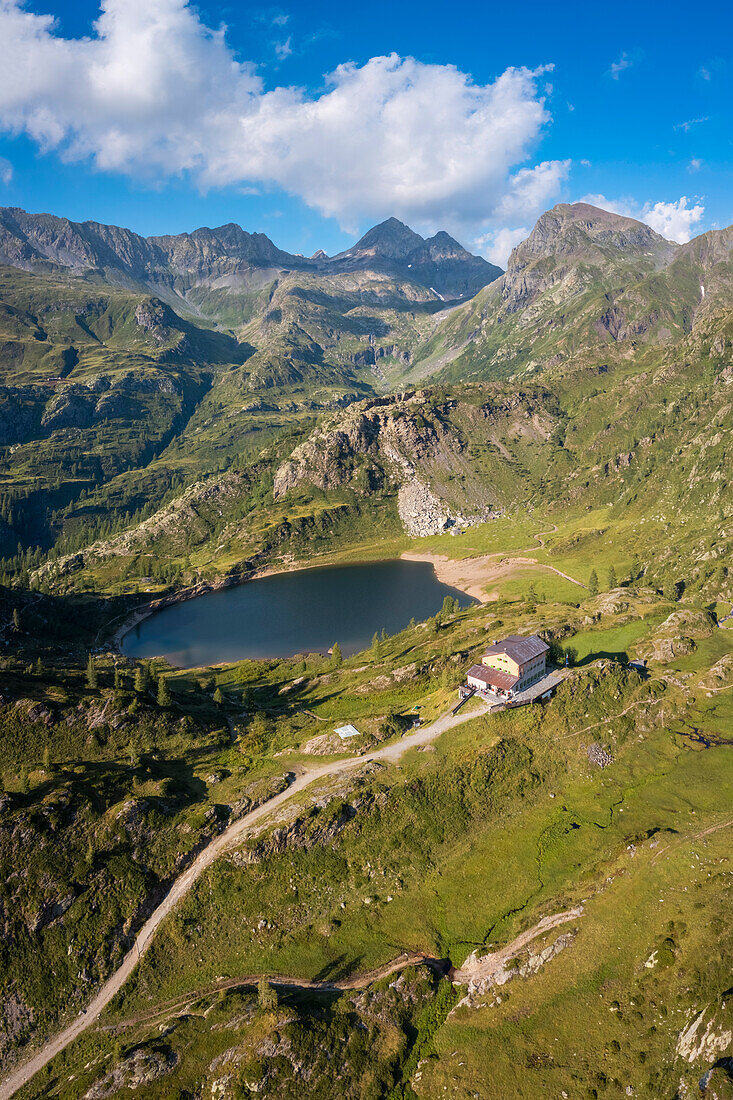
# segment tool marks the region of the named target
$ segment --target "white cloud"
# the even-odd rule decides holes
[[[0,156],[0,182],[7,187],[11,182],[13,178],[13,165],[6,159]]]
[[[617,61],[613,62],[610,67],[610,74],[613,80],[618,80],[621,73],[632,66],[633,60],[627,52],[623,52]]]
[[[688,120],[675,124],[674,128],[675,130],[680,129],[687,133],[694,126],[707,122],[710,118],[707,116],[697,118]]]
[[[693,227],[699,224],[704,213],[704,206],[697,204],[688,208],[688,198],[684,195],[676,202],[658,202],[653,205],[647,204],[644,210],[643,220],[653,229],[667,239],[681,243],[685,243],[690,240],[693,235]]]
[[[506,268],[508,258],[513,248],[529,236],[530,230],[524,226],[516,228],[505,228],[485,234],[475,239],[473,246],[478,252],[491,262],[501,267]]]
[[[694,234],[693,226],[699,229],[704,213],[704,206],[698,203],[690,208],[686,195],[674,202],[648,201],[641,206],[629,199],[612,200],[601,194],[590,194],[579,200],[612,212],[644,222],[666,239],[679,243],[685,243],[691,239]]]
[[[292,45],[292,39],[290,36],[286,39],[275,43],[274,46],[276,56],[279,60],[283,60],[290,56],[293,52]]]
[[[500,219],[528,220],[567,176],[568,161],[547,162],[523,168],[551,118],[537,83],[547,69],[510,68],[487,85],[478,84],[454,66],[430,64],[394,55],[338,66],[317,95],[290,86],[266,90],[253,64],[237,60],[227,44],[224,31],[207,28],[186,0],[105,0],[92,36],[65,40],[51,18],[24,10],[21,0],[0,0],[0,128],[30,135],[44,150],[56,149],[69,161],[90,159],[96,168],[156,181],[187,172],[201,187],[278,185],[345,225],[392,214],[425,225],[501,227]]]
[[[699,171],[703,167],[703,162],[701,158],[692,157],[688,165],[688,171],[692,173]]]
[[[570,159],[561,161],[544,161],[532,168],[523,168],[516,172],[509,182],[509,188],[495,208],[495,215],[502,221],[510,221],[527,215],[544,211],[551,197],[557,193],[562,182],[567,178],[571,165]]]
[[[588,204],[616,214],[641,220],[640,216],[641,210],[631,200],[623,199],[615,199],[609,198],[600,193],[591,193],[583,196],[576,201]]]

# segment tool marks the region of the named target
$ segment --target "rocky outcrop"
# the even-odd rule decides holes
[[[170,536],[179,533],[181,537],[188,536],[199,527],[204,536],[208,530],[205,514],[209,509],[217,511],[222,504],[238,497],[244,490],[246,483],[239,475],[231,473],[196,483],[185,490],[181,496],[136,526],[107,540],[99,540],[91,544],[83,550],[46,563],[33,573],[33,578],[39,580],[66,575],[78,570],[96,558],[124,556],[138,551],[163,535]]]
[[[88,393],[84,393],[84,388],[80,386],[71,386],[55,396],[49,403],[43,415],[41,422],[42,427],[53,430],[64,428],[87,428],[93,420],[93,405],[88,402]]]
[[[411,391],[400,395],[352,404],[345,415],[328,420],[291,454],[290,458],[279,467],[274,477],[274,496],[279,500],[303,483],[325,490],[345,486],[366,494],[380,488],[396,491],[399,515],[408,534],[415,537],[437,534],[454,525],[465,526],[484,521],[493,514],[485,507],[478,507],[468,516],[450,507],[417,470],[435,464],[449,471],[459,459],[465,447],[461,434],[442,413],[431,405],[429,396],[421,391]]]
[[[692,653],[696,647],[696,639],[710,636],[715,628],[713,620],[709,613],[687,608],[671,613],[666,620],[655,629],[650,638],[637,646],[637,653],[645,659],[653,660],[665,663],[678,656],[682,656]]]
[[[676,1050],[677,1056],[691,1063],[701,1061],[712,1062],[717,1056],[728,1052],[733,1041],[733,1031],[715,1022],[715,1013],[711,1012],[706,1022],[709,1009],[703,1009],[679,1035]]]
[[[471,978],[468,983],[467,993],[462,1003],[471,1005],[481,998],[485,997],[490,991],[498,988],[517,978],[527,978],[533,976],[547,963],[572,944],[578,930],[572,930],[558,936],[555,940],[537,951],[530,951],[521,962],[515,957],[500,963],[495,970],[476,978]],[[464,964],[464,969],[470,965],[471,956]]]
[[[134,1091],[142,1086],[150,1084],[173,1071],[178,1063],[178,1054],[166,1048],[155,1050],[147,1048],[138,1048],[128,1055],[107,1074],[92,1086],[84,1095],[83,1100],[104,1100],[128,1090]]]

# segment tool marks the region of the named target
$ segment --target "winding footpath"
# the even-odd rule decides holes
[[[143,925],[133,945],[120,966],[101,987],[86,1009],[72,1023],[51,1039],[27,1061],[19,1066],[0,1083],[0,1100],[8,1100],[42,1068],[96,1022],[97,1018],[122,988],[140,959],[148,949],[159,926],[176,905],[190,890],[206,869],[255,825],[300,792],[319,780],[348,773],[372,762],[396,763],[409,750],[429,744],[449,729],[488,712],[488,707],[478,711],[453,716],[450,712],[440,717],[434,723],[372,753],[333,761],[300,773],[285,791],[273,797],[236,821],[204,848],[194,861],[174,882],[168,893]]]
[[[409,967],[424,964],[444,976],[448,971],[448,962],[420,952],[404,952],[401,956],[375,969],[354,974],[345,979],[333,980],[321,980],[298,978],[266,973],[253,973],[236,978],[223,980],[206,988],[191,992],[185,996],[161,1002],[154,1008],[114,1023],[101,1026],[99,1030],[118,1033],[128,1028],[152,1022],[161,1017],[169,1017],[175,1014],[190,1014],[194,1004],[220,992],[258,986],[263,979],[271,986],[288,990],[296,989],[326,992],[361,990],[381,979],[400,972]]]
[[[489,586],[511,578],[517,570],[527,566],[532,566],[552,572],[582,589],[587,590],[587,585],[556,567],[535,557],[517,556],[507,556],[505,551],[496,551],[474,556],[452,558],[445,554],[407,550],[400,555],[403,560],[428,562],[433,566],[438,580],[461,590],[483,604],[497,598],[497,592],[488,593]],[[539,549],[546,549],[545,536],[555,533],[558,529],[554,523],[551,529],[541,531],[531,536],[539,546],[514,550],[515,554],[524,555]]]

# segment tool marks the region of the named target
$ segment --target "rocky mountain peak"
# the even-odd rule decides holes
[[[390,218],[372,228],[348,251],[348,255],[369,254],[383,258],[396,259],[404,259],[424,243],[424,239],[395,217]]]
[[[472,255],[462,245],[446,232],[441,230],[431,237],[425,240],[421,251],[432,260],[453,259],[459,259],[464,260]]]
[[[673,257],[678,246],[666,240],[645,224],[634,219],[595,207],[586,203],[558,204],[539,218],[528,238],[514,249],[508,262],[508,271],[522,267],[540,257],[575,256],[589,258],[602,253],[606,260],[617,255],[631,256],[636,255],[652,256],[663,264]]]

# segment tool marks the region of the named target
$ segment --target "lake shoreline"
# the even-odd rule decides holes
[[[405,551],[399,556],[402,560],[428,563],[432,565],[438,580],[442,583],[455,588],[481,603],[486,603],[497,597],[488,595],[485,589],[486,581],[491,580],[490,569],[485,568],[490,556],[485,556],[461,559],[451,559],[445,555],[428,552]]]
[[[281,562],[209,583],[196,585],[149,601],[124,618],[109,637],[108,646],[130,659],[162,657],[175,667],[200,667],[249,659],[283,658],[301,652],[328,652],[336,639],[344,652],[366,648],[374,632],[399,633],[412,617],[422,621],[435,613],[446,596],[462,597],[462,590],[441,583],[432,562],[412,563],[395,556],[381,559],[347,563]],[[149,619],[202,596],[219,594],[228,588],[241,590],[214,605],[207,601],[195,611],[180,611],[142,632],[138,629]],[[277,584],[250,591],[249,580],[279,580]]]

